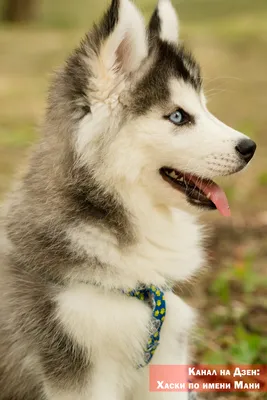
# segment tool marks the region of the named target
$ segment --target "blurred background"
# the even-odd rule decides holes
[[[224,220],[216,214],[206,217],[214,232],[213,239],[207,243],[211,267],[190,287],[179,287],[178,291],[201,310],[200,327],[195,333],[193,349],[195,361],[210,363],[267,363],[267,248],[266,244],[267,222],[267,130],[267,0],[173,0],[181,19],[181,39],[191,47],[202,66],[206,91],[210,109],[225,122],[247,134],[257,142],[258,148],[255,158],[248,169],[234,177],[223,179],[221,183],[226,190],[231,206],[233,218]],[[107,4],[107,0],[0,0],[0,199],[3,199],[11,184],[14,173],[21,168],[29,147],[37,138],[39,125],[44,111],[49,79],[54,69],[61,64],[94,20],[98,19]],[[147,19],[151,15],[155,0],[136,0]],[[237,395],[229,397],[237,399]]]

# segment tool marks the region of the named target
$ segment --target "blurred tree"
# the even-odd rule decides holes
[[[39,1],[37,0],[4,0],[3,11],[3,19],[8,22],[28,22],[34,19],[35,19],[37,12],[37,8]]]

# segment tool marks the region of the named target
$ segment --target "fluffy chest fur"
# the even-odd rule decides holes
[[[202,238],[202,229],[197,223],[195,217],[181,211],[152,208],[143,208],[141,213],[143,202],[139,206],[138,225],[139,237],[135,244],[121,248],[118,242],[108,232],[104,233],[98,228],[82,224],[67,231],[74,250],[84,252],[91,257],[95,257],[105,265],[111,265],[112,268],[95,270],[93,276],[90,271],[90,276],[83,270],[84,276],[79,276],[84,282],[93,279],[93,283],[100,284],[106,288],[131,289],[136,287],[140,283],[148,285],[153,284],[161,287],[172,284],[177,281],[189,279],[203,264],[204,254],[201,244]]]

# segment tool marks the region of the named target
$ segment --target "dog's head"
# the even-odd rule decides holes
[[[244,168],[254,155],[256,144],[244,135],[225,125],[213,116],[207,109],[203,92],[201,75],[199,66],[193,57],[179,42],[179,24],[174,8],[169,0],[160,0],[147,29],[140,13],[130,0],[113,0],[111,5],[100,24],[94,27],[68,61],[64,69],[60,74],[52,92],[50,111],[55,119],[71,121],[71,138],[78,160],[94,175],[94,179],[109,190],[120,192],[141,189],[155,205],[163,205],[182,208],[195,206],[207,209],[217,208],[223,215],[229,215],[228,203],[224,192],[211,180],[215,177],[232,174]]]

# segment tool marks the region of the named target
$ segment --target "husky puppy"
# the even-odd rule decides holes
[[[188,393],[150,393],[148,387],[149,364],[185,364],[189,361],[187,350],[189,332],[194,321],[194,311],[172,292],[173,283],[189,279],[203,265],[205,258],[201,243],[202,232],[197,220],[199,210],[218,209],[225,217],[231,213],[223,190],[211,180],[215,177],[232,174],[244,168],[253,156],[256,146],[249,138],[225,125],[209,113],[206,106],[199,65],[179,42],[178,18],[169,0],[160,0],[147,29],[140,13],[130,0],[113,0],[101,22],[88,33],[54,78],[48,100],[48,106],[41,137],[34,150],[26,173],[9,203],[6,221],[5,260],[1,268],[0,331],[0,400],[111,400],[188,399]],[[161,341],[144,366],[144,351],[152,331],[152,309],[162,301],[167,302],[162,314]],[[154,305],[153,298],[136,297],[139,289],[154,288],[162,297]]]

